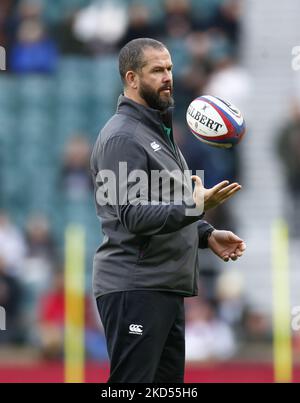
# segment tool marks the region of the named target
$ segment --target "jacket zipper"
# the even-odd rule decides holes
[[[181,168],[182,172],[184,172],[184,168],[180,157],[178,153],[177,146],[175,143],[172,143],[170,137],[167,141],[169,148],[171,148],[171,151],[173,155],[174,156],[176,161],[177,161]],[[167,136],[164,130],[163,126],[161,126],[161,130],[165,138]]]

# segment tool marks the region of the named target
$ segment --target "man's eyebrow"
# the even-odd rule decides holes
[[[151,67],[151,70],[159,68],[163,69],[166,68],[162,65],[155,65]],[[173,68],[173,64],[171,64],[166,67],[168,68]]]

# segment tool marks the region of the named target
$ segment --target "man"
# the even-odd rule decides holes
[[[138,170],[141,181],[149,178],[156,170],[171,173],[176,170],[183,173],[189,169],[172,136],[172,113],[173,99],[172,62],[169,52],[163,44],[155,40],[142,38],[131,41],[122,48],[119,57],[120,74],[124,84],[124,95],[120,95],[117,112],[103,128],[92,153],[91,164],[95,188],[97,214],[101,218],[104,237],[103,242],[95,254],[93,287],[100,316],[104,327],[111,366],[109,382],[183,382],[185,353],[184,324],[184,297],[197,296],[197,262],[198,248],[208,247],[224,260],[235,260],[243,254],[246,244],[231,232],[217,230],[201,219],[204,211],[217,206],[236,193],[241,187],[238,183],[230,184],[225,181],[208,190],[204,189],[200,178],[194,175],[195,188],[190,197],[183,198],[179,204],[175,192],[178,180],[174,174],[169,203],[165,201],[163,182],[159,187],[159,194],[152,192],[154,185],[137,187],[137,181],[130,179],[130,173]],[[184,190],[188,189],[187,183],[183,183]]]

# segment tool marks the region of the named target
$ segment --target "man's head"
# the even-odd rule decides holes
[[[137,102],[149,107],[163,111],[175,103],[172,96],[173,92],[172,64],[171,57],[166,47],[160,42],[152,39],[144,38],[140,38],[131,41],[122,48],[119,55],[119,69],[122,80],[124,84],[125,95]]]

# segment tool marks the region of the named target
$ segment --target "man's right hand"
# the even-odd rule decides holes
[[[194,175],[190,178],[195,182],[195,186],[193,194],[193,199],[196,204],[197,208],[201,209],[205,211],[214,208],[223,203],[228,199],[238,192],[242,187],[237,182],[230,184],[229,185],[229,181],[223,181],[219,183],[213,187],[209,189],[205,189],[202,182],[201,177]]]

